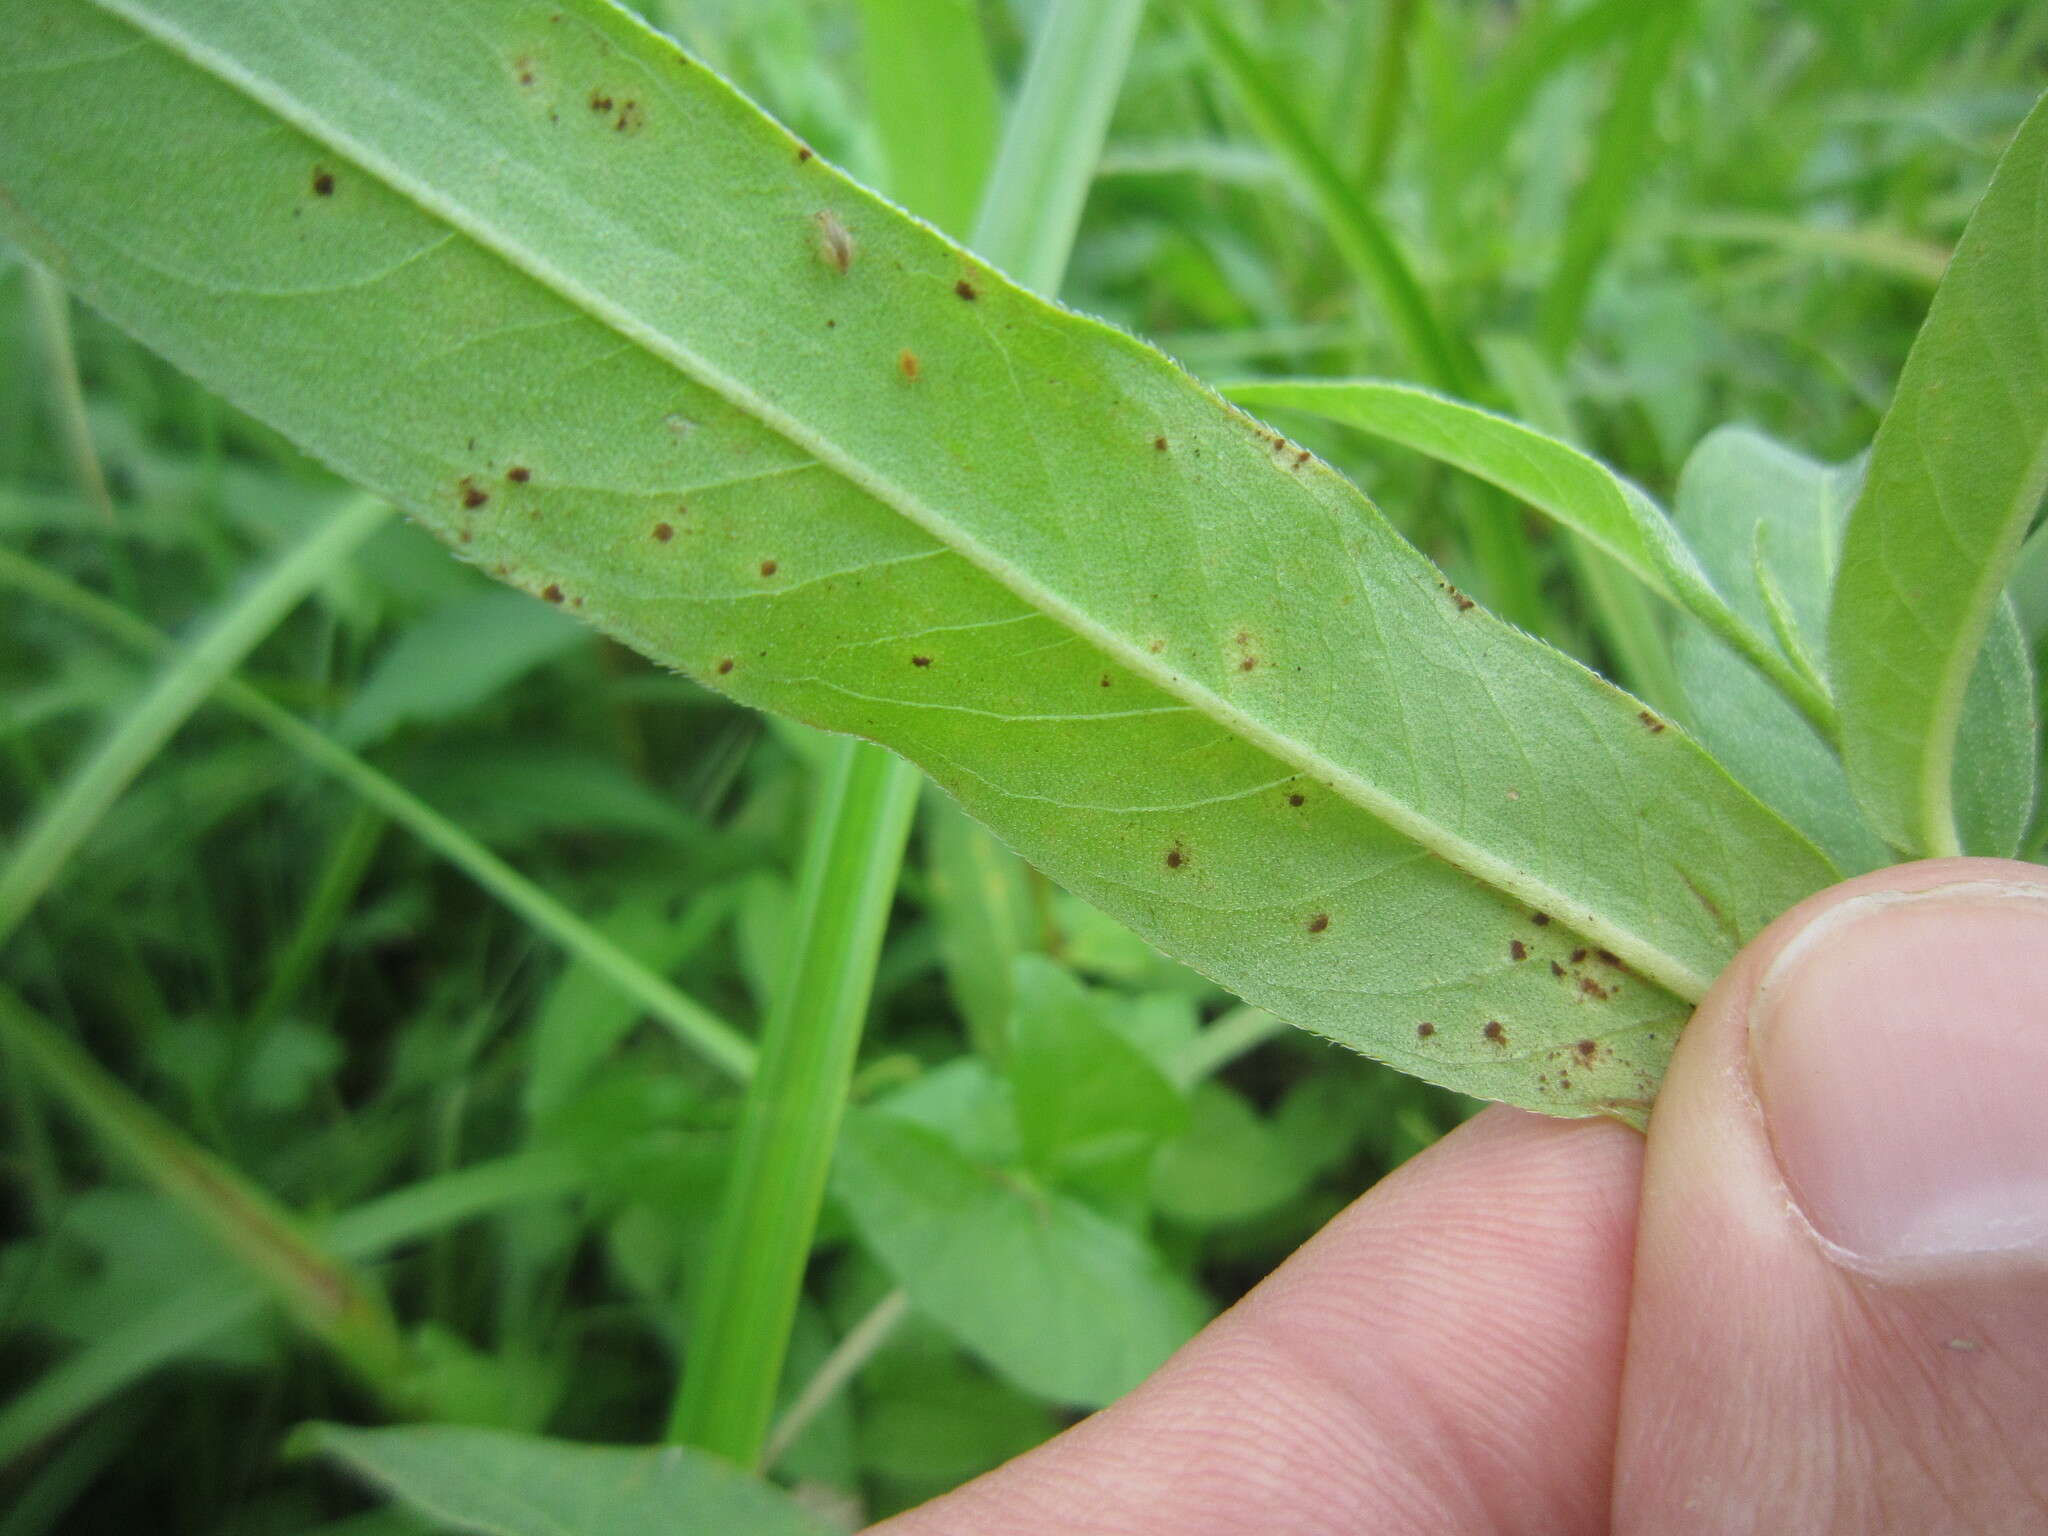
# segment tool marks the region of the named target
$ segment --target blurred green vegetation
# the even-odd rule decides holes
[[[740,1100],[690,1033],[704,1010],[750,1034],[780,985],[817,741],[748,714],[491,582],[394,520],[329,568],[240,668],[246,703],[200,709],[77,848],[0,951],[7,986],[127,1086],[90,1086],[114,1121],[200,1149],[296,1217],[338,1270],[385,1294],[412,1363],[401,1385],[344,1365],[285,1300],[74,1115],[17,1032],[0,1060],[6,1177],[0,1315],[0,1535],[119,1529],[240,1533],[412,1530],[318,1468],[278,1458],[300,1421],[418,1415],[628,1444],[658,1438],[667,1415]],[[1568,433],[1660,494],[1711,426],[1736,419],[1832,460],[1866,445],[1950,246],[2048,65],[2048,8],[1999,0],[1784,0],[1784,4],[1285,0],[1203,8],[1159,0],[1149,10],[1062,297],[1153,339],[1200,374],[1429,377],[1362,271],[1345,217],[1366,218],[1395,243],[1487,401]],[[1473,1107],[1266,1021],[1036,876],[936,797],[926,798],[889,929],[841,1155],[788,1365],[789,1401],[839,1352],[852,1380],[776,1437],[774,1474],[842,1521],[886,1513],[973,1476],[1111,1397],[1375,1179]],[[188,635],[352,493],[262,427],[188,383],[0,249],[1,824],[20,834],[152,682],[134,626]],[[1462,584],[1611,674],[1652,687],[1595,621],[1567,549],[1529,519],[1415,457],[1290,421]],[[857,176],[887,180],[855,0],[650,0],[644,10]],[[1319,190],[1200,26],[1215,13],[1337,179]],[[1013,85],[1041,4],[983,0],[999,84]],[[263,724],[281,711],[324,732],[325,749]],[[1510,539],[1509,560],[1465,541],[1491,525]],[[618,951],[649,983],[620,989]]]

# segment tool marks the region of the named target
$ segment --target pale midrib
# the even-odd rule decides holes
[[[914,494],[801,424],[676,340],[647,326],[374,149],[228,55],[125,0],[92,0],[171,51],[360,166],[431,216],[461,232],[587,315],[714,392],[960,554],[1019,598],[1262,750],[1327,784],[1360,808],[1486,884],[1553,915],[1682,998],[1697,1002],[1711,981],[1674,955],[1387,795],[1353,772],[1250,716],[1204,686],[1160,664],[1145,648],[1116,634],[960,529]]]
[[[2004,557],[1985,560],[1979,581],[1942,672],[1925,744],[1919,787],[1922,804],[1921,829],[1930,856],[1956,856],[1964,852],[1955,815],[1953,779],[1956,751],[1967,690],[1983,653],[2005,585],[2027,531],[2027,518],[2048,487],[2048,427],[2043,427],[2034,454],[2009,501]]]

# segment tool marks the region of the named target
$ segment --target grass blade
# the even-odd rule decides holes
[[[1668,72],[1690,18],[1690,0],[1663,0],[1635,8],[1632,32],[1616,78],[1612,103],[1601,125],[1590,168],[1572,203],[1553,275],[1540,303],[1537,329],[1550,355],[1560,359],[1577,339],[1593,283],[1656,151],[1655,110],[1657,92]]]
[[[997,144],[1000,99],[974,0],[862,0],[863,54],[872,116],[884,150],[888,188],[902,205],[947,231],[965,231],[974,217]]]
[[[127,713],[40,814],[0,871],[0,943],[4,943],[115,800],[191,713],[317,583],[336,569],[389,513],[383,502],[357,497],[276,560],[172,660],[149,693]]]
[[[227,677],[216,686],[221,701],[411,832],[572,957],[583,962],[632,997],[688,1047],[731,1076],[744,1079],[753,1069],[754,1046],[728,1023],[671,985],[416,795],[320,731],[302,721],[245,683]],[[0,547],[0,582],[30,593],[73,613],[120,643],[146,654],[170,651],[170,641],[125,611],[6,549]]]
[[[44,1080],[81,1120],[232,1252],[300,1325],[322,1340],[369,1385],[395,1406],[406,1402],[407,1353],[382,1293],[345,1261],[312,1240],[285,1211],[226,1164],[201,1149],[96,1064],[83,1050],[7,991],[0,988],[0,1037],[37,1068]]]

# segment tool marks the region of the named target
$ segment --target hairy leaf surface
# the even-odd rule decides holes
[[[1862,806],[1888,840],[1909,852],[1938,855],[1962,851],[1957,795],[1970,796],[1974,820],[1984,817],[1983,786],[1956,784],[1959,724],[2006,580],[2048,485],[2048,97],[2024,121],[1961,239],[1878,432],[1865,488],[1848,524],[1829,623],[1832,671],[1841,707],[1845,764]],[[2012,716],[1998,755],[2027,761],[2031,804],[2032,718]],[[1991,654],[2011,657],[2011,635],[1997,641]]]
[[[236,4],[221,0],[0,0],[10,51],[0,95],[0,206],[9,229],[144,340],[410,511],[469,559],[744,701],[902,750],[1046,872],[1255,1003],[1438,1082],[1563,1113],[1641,1113],[1687,1008],[1743,939],[1834,874],[1826,858],[1740,788],[1680,729],[1452,592],[1349,483],[1125,335],[1050,305],[849,181],[674,47],[596,0]]]

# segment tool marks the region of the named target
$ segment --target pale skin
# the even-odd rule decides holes
[[[1110,1536],[1379,1536],[1383,1533],[2048,1532],[2048,868],[1979,858],[1899,866],[1820,893],[1771,926],[1722,975],[1688,1026],[1645,1137],[1620,1125],[1490,1109],[1377,1185],[1129,1396],[1031,1453],[876,1530],[889,1536],[1086,1532]],[[1849,1110],[1809,1111],[1850,1081]]]

